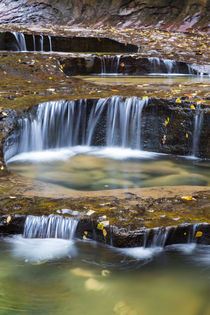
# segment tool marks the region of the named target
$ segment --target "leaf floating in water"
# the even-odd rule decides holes
[[[189,136],[187,132],[186,134],[186,138],[190,137]]]
[[[197,230],[195,237],[197,238],[202,237],[203,233],[204,232],[198,231]]]
[[[44,264],[48,262],[48,260],[44,260],[39,262],[33,263],[31,264],[33,265],[40,265]]]
[[[189,107],[192,109],[195,109],[195,106],[193,104]]]
[[[101,275],[104,277],[106,277],[110,275],[110,271],[105,269],[101,271]]]
[[[195,202],[196,199],[194,197],[190,196],[182,196],[181,199],[191,201],[189,200],[194,200]]]
[[[176,101],[176,103],[181,103],[181,99],[179,98],[177,98]]]

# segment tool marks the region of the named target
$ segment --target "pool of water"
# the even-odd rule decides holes
[[[196,83],[204,83],[208,84],[210,81],[210,77],[208,76],[185,75],[181,74],[163,74],[155,73],[147,75],[138,76],[132,75],[122,75],[114,73],[112,74],[108,73],[108,74],[95,75],[83,76],[76,76],[79,78],[86,81],[95,83],[99,84],[122,85],[136,85],[141,84],[139,85],[147,84],[152,86],[173,84]]]
[[[206,315],[210,314],[209,294],[210,290],[210,246],[204,246],[191,244],[171,246],[164,248],[149,248],[117,249],[100,245],[93,242],[85,241],[53,239],[26,239],[19,235],[0,239],[0,315],[21,314],[54,314],[73,315],[88,314],[153,315]]]
[[[119,148],[114,148],[104,147],[106,148],[77,146],[75,147],[67,148],[56,150],[49,150],[38,152],[30,152],[17,155],[10,159],[8,163],[10,170],[24,176],[34,179],[68,188],[79,190],[96,190],[126,188],[151,187],[156,186],[172,186],[187,185],[210,186],[210,161],[197,159],[190,157],[181,157],[144,151]]]

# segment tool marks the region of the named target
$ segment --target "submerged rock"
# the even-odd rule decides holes
[[[207,178],[204,176],[197,174],[190,174],[186,172],[181,173],[183,174],[173,175],[162,176],[152,179],[143,181],[143,185],[144,187],[161,186],[168,186],[187,185],[199,185],[203,186],[208,185],[208,178]]]

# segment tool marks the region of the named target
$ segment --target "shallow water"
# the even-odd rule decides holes
[[[191,244],[168,247],[164,250],[160,248],[146,249],[142,248],[121,250],[99,245],[93,242],[81,241],[71,241],[55,239],[25,239],[21,235],[0,240],[1,259],[0,264],[0,315],[21,314],[72,314],[76,315],[83,314],[93,314],[166,315],[176,315],[180,314],[189,315],[208,315],[210,311],[209,295],[210,283],[210,247]]]
[[[129,75],[121,75],[113,73],[113,74],[108,73],[108,74],[97,75],[83,76],[76,76],[79,78],[86,81],[95,83],[99,84],[122,85],[148,84],[154,86],[156,86],[162,84],[162,85],[188,83],[209,83],[210,81],[210,77],[208,76],[185,75],[181,74],[164,74],[156,73],[148,75],[141,76]]]
[[[23,176],[77,190],[96,190],[124,188],[131,188],[161,186],[197,185],[206,186],[210,186],[210,161],[190,158],[178,157],[150,152],[137,150],[104,147],[106,148],[82,146],[67,148],[56,150],[49,150],[38,152],[30,152],[20,154],[11,158],[8,164],[11,170]]]

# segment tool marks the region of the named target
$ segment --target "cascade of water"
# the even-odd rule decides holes
[[[110,73],[119,73],[119,69],[121,56],[112,56],[111,59]]]
[[[201,223],[199,224],[193,224],[188,226],[184,225],[182,227],[182,225],[175,227],[166,227],[165,229],[161,227],[160,228],[148,229],[144,231],[143,247],[145,248],[150,247],[166,247],[168,241],[170,245],[172,243],[174,243],[174,240],[178,239],[181,243],[192,244],[197,242],[198,238],[196,238],[196,234],[200,229],[202,232],[204,225],[207,223]],[[183,236],[186,234],[186,237]]]
[[[101,74],[106,74],[106,66],[105,57],[104,56],[100,56],[101,68]]]
[[[194,121],[193,141],[192,150],[192,156],[197,157],[199,154],[199,145],[202,128],[203,122],[204,113],[199,106],[196,110]]]
[[[32,35],[33,39],[33,51],[36,51],[36,39],[34,34]]]
[[[176,61],[168,59],[162,59],[162,63],[163,62],[166,69],[166,72],[170,74],[173,73],[178,73],[178,72],[176,68]]]
[[[114,97],[95,100],[91,103],[86,100],[72,101],[62,101],[42,103],[37,108],[36,112],[32,112],[29,117],[19,120],[19,135],[17,141],[16,153],[35,151],[39,151],[51,148],[56,148],[69,147],[77,145],[88,145],[86,146],[96,145],[124,147],[135,149],[141,149],[141,117],[143,108],[147,103],[149,99],[141,99],[134,97],[125,99],[115,95]]]
[[[106,141],[107,146],[115,146],[128,147],[137,149],[141,150],[141,117],[143,108],[147,102],[147,99],[140,100],[136,97],[131,98],[127,98],[124,100],[118,97],[113,97],[110,102],[110,106],[108,108],[107,130]]]
[[[48,35],[49,45],[49,51],[52,52],[52,42],[51,37],[52,36]]]
[[[17,47],[18,51],[27,51],[25,36],[23,33],[16,32],[12,32],[12,33],[14,36],[17,42]]]
[[[150,72],[160,72],[160,58],[156,57],[149,57],[148,59],[151,64],[152,71]]]
[[[40,35],[40,51],[43,52],[44,50],[44,39],[43,35]]]
[[[42,217],[29,215],[26,219],[24,226],[24,231],[23,236],[26,238],[56,238],[67,239],[72,240],[74,237],[78,223],[78,220],[73,219],[68,217],[63,217],[58,215],[40,216]]]

